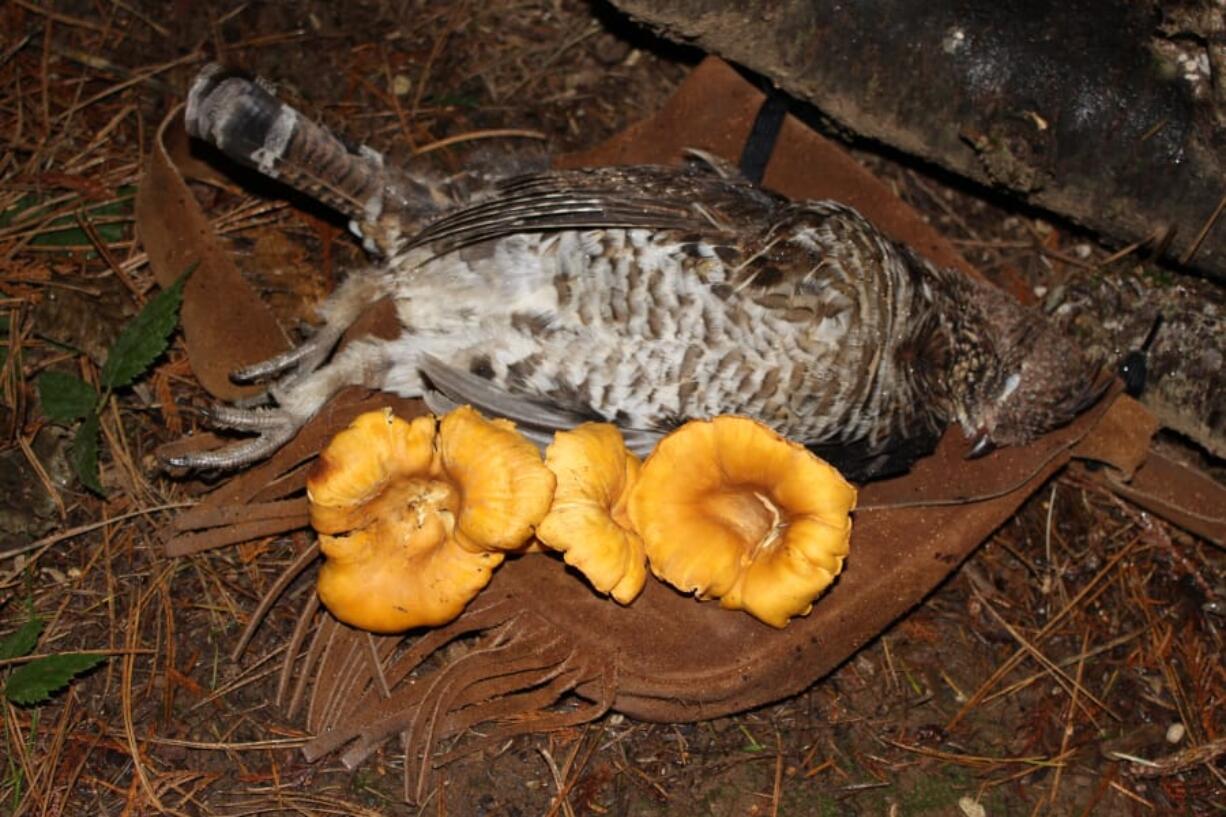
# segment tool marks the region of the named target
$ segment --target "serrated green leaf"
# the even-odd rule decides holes
[[[83,485],[98,495],[105,495],[99,477],[99,420],[96,414],[91,413],[82,422],[73,439],[70,449],[70,460],[75,472]]]
[[[40,618],[34,616],[12,633],[0,641],[0,660],[17,658],[28,654],[35,648],[45,622]]]
[[[65,653],[35,660],[21,666],[11,674],[4,690],[5,697],[14,704],[28,706],[46,701],[50,695],[64,687],[76,676],[96,666],[106,660],[106,655],[74,653]]]
[[[148,303],[135,318],[126,325],[110,349],[101,374],[102,385],[109,390],[128,385],[145,371],[165,349],[178,320],[178,312],[182,299],[183,288],[189,269],[174,285],[163,291]]]
[[[93,412],[98,400],[98,395],[92,387],[80,379],[68,373],[56,371],[46,371],[37,378],[37,386],[44,415],[53,422],[64,423],[83,418]]]

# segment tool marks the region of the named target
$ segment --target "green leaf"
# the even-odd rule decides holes
[[[135,318],[126,325],[109,351],[101,375],[102,385],[109,390],[128,385],[145,371],[165,349],[178,320],[178,312],[182,299],[183,287],[190,268],[174,285],[163,291],[147,304]]]
[[[133,187],[121,186],[116,200],[90,205],[81,204],[80,210],[92,223],[99,237],[104,243],[109,244],[122,240],[127,235],[127,225],[132,209]],[[42,227],[41,231],[31,239],[30,243],[35,246],[54,247],[82,247],[90,244],[90,238],[81,227],[75,213],[55,218]],[[6,210],[0,212],[0,229],[17,224],[32,224],[48,212],[48,205],[42,203],[34,196],[28,194]]]
[[[29,654],[35,647],[45,622],[39,617],[32,617],[18,629],[0,641],[0,660],[16,658]]]
[[[38,377],[37,386],[44,415],[53,422],[64,423],[83,418],[93,412],[98,400],[98,395],[92,387],[80,379],[68,373],[56,371],[46,371]]]
[[[83,485],[98,495],[105,495],[99,477],[99,439],[100,435],[99,420],[96,414],[90,413],[79,427],[70,447],[70,460],[75,472]]]
[[[32,661],[20,667],[11,674],[4,689],[4,696],[15,705],[28,706],[46,701],[50,695],[64,687],[76,676],[96,666],[106,660],[106,655],[74,653],[67,653],[45,657]]]
[[[17,220],[24,215],[26,219],[32,220],[45,210],[45,206],[36,207],[37,199],[31,194],[27,194],[6,210],[0,212],[0,227],[9,227]]]

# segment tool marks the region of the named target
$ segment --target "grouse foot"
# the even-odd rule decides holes
[[[326,328],[319,331],[307,341],[287,351],[268,359],[237,370],[231,373],[230,377],[235,383],[242,384],[261,382],[294,368],[306,372],[315,370],[337,342],[342,330]]]
[[[256,432],[256,436],[210,451],[183,454],[165,459],[168,465],[182,468],[231,470],[265,458],[293,437],[301,426],[311,417],[336,393],[347,386],[362,385],[378,388],[384,387],[393,350],[388,342],[371,339],[355,341],[338,352],[325,364],[317,368],[316,356],[327,355],[336,341],[325,338],[317,343],[315,338],[304,345],[308,351],[301,353],[302,347],[243,370],[244,375],[254,371],[273,373],[297,365],[296,369],[273,384],[267,393],[278,405],[274,408],[244,408],[216,405],[205,410],[205,415],[213,427]],[[420,394],[420,383],[398,384]],[[331,332],[321,332],[316,338]]]
[[[173,467],[197,470],[231,470],[265,458],[293,437],[300,425],[286,412],[274,409],[252,411],[222,407],[216,407],[209,412],[216,424],[227,427],[259,430],[257,436],[215,450],[187,453],[165,458],[166,464]]]

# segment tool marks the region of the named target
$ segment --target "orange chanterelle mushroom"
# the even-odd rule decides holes
[[[807,613],[816,597],[835,579],[847,554],[856,491],[836,470],[797,443],[791,442],[755,420],[727,415],[708,421],[692,421],[662,440],[644,464],[629,503],[629,517],[642,539],[654,575],[682,590],[706,598],[719,598],[723,607],[744,610],[774,627],[785,627],[790,617]]]
[[[469,407],[460,407],[437,422],[429,415],[408,422],[385,410],[363,414],[329,443],[307,481],[311,518],[326,560],[317,579],[320,599],[338,619],[359,628],[384,633],[441,624],[455,618],[488,581],[507,551],[519,549],[528,541],[549,507],[556,481],[536,449],[505,420],[488,420]]]
[[[638,459],[627,450],[618,428],[608,424],[586,423],[572,430],[558,432],[546,451],[545,464],[557,477],[557,485],[551,510],[537,528],[537,537],[549,547],[563,552],[565,561],[583,573],[596,589],[611,596],[622,604],[629,604],[642,590],[646,577],[644,550],[641,538],[631,529],[626,506],[630,492],[637,479],[640,466]]]

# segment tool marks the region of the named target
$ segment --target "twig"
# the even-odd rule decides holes
[[[57,121],[62,121],[72,116],[78,111],[127,88],[146,81],[153,77],[184,64],[199,61],[202,55],[199,51],[193,51],[187,54],[168,62],[159,64],[133,75],[130,79],[112,86],[74,105],[58,115]]]
[[[561,773],[549,750],[545,747],[537,747],[537,751],[541,754],[547,765],[557,791],[553,805],[550,810],[551,814],[559,805],[566,817],[575,817],[573,809],[569,802],[565,788],[565,782]]]
[[[1194,256],[1207,236],[1226,208],[1226,195],[1223,195],[1213,212],[1206,222],[1202,227],[1190,247],[1180,259],[1180,263],[1184,265],[1188,264]]]
[[[28,559],[22,569],[16,570],[14,574],[0,581],[0,590],[9,587],[27,566],[38,559],[48,548],[62,541],[133,518],[169,510],[191,507],[196,503],[192,501],[185,501],[156,506],[127,513],[114,517],[79,526],[47,536],[27,545],[3,553],[4,558],[8,558],[32,551],[39,551]]]
[[[1089,629],[1083,633],[1081,653],[1081,659],[1078,663],[1078,668],[1072,698],[1066,716],[1066,721],[1063,732],[1059,755],[1065,755],[1068,750],[1068,745],[1075,729],[1074,717],[1078,701],[1077,697],[1083,678],[1085,663],[1085,658],[1089,640]],[[1058,795],[1063,769],[1062,765],[1054,771],[1051,793],[1048,801],[1054,806]]]
[[[503,98],[513,97],[535,84],[548,68],[570,49],[596,33],[600,30],[600,24],[593,22],[586,25],[577,33],[566,39],[550,54],[536,70],[506,92]]]
[[[982,237],[962,217],[950,203],[946,201],[924,181],[920,177],[915,171],[907,170],[908,181],[924,194],[934,204],[957,226],[968,236],[972,239],[982,244]]]
[[[0,57],[0,68],[7,64],[8,61],[27,45],[32,37],[32,34],[27,34],[7,49]]]
[[[149,780],[141,758],[141,751],[136,738],[132,709],[132,683],[136,654],[130,652],[124,659],[121,686],[121,703],[124,727],[131,759],[137,778],[153,806],[159,811],[165,810]],[[133,591],[131,602],[131,609],[127,626],[127,649],[134,650],[139,637],[139,632],[141,605],[140,592]]]
[[[1198,765],[1211,763],[1221,756],[1226,754],[1226,736],[1198,746],[1194,746],[1157,760],[1149,760],[1118,752],[1109,753],[1113,758],[1130,762],[1129,773],[1137,777],[1156,777],[1176,774]]]
[[[113,4],[127,12],[151,28],[162,37],[168,39],[172,36],[170,30],[158,23],[150,17],[122,0],[110,0]]]
[[[1134,547],[1141,540],[1138,536],[1111,558],[1100,570],[1032,639],[1035,644],[1041,643],[1064,619],[1073,610],[1084,600],[1100,581],[1108,575],[1124,557],[1131,553]],[[1004,662],[997,669],[972,695],[946,726],[947,730],[952,730],[983,698],[994,686],[1018,664],[1027,653],[1024,648],[1019,648]]]
[[[57,487],[51,479],[42,463],[38,458],[25,438],[18,436],[17,441],[28,463],[56,507],[60,521],[63,522],[67,516],[67,510],[63,499]]]
[[[986,598],[976,593],[984,607],[1007,632],[1019,643],[1028,654],[1048,670],[1055,680],[1073,699],[1077,703],[1074,693],[1078,690],[1117,721],[1122,720],[1109,706],[1070,678],[1050,659],[1045,655],[1030,641],[1026,639],[1005,619],[995,609]],[[1082,704],[1082,708],[1092,720],[1094,715]]]
[[[97,72],[106,73],[121,77],[128,78],[132,77],[132,70],[109,61],[102,57],[74,48],[58,44],[53,44],[52,49],[55,53],[67,58]],[[144,83],[160,93],[171,94],[176,93],[175,89],[163,81],[153,78],[145,78]]]
[[[467,3],[459,3],[454,6],[450,17],[439,34],[435,37],[430,50],[417,81],[409,113],[409,119],[415,118],[430,81],[433,68],[446,42],[467,17]],[[411,140],[409,146],[414,146]]]
[[[1007,765],[1019,765],[1042,767],[1055,767],[1061,765],[1064,759],[1060,756],[1049,758],[1041,756],[993,757],[946,752],[921,746],[908,744],[888,737],[882,737],[881,740],[902,750],[944,761],[970,767],[991,768]]]
[[[264,751],[272,749],[297,748],[302,746],[309,741],[311,737],[269,739],[265,740],[230,742],[218,742],[198,741],[152,736],[145,739],[148,743],[200,750],[241,751]]]
[[[1143,246],[1153,241],[1157,238],[1156,232],[1155,234],[1134,242],[1126,246],[1099,262],[1097,266],[1100,270],[1108,266],[1134,252]]]
[[[771,808],[771,817],[778,817],[781,799],[782,779],[784,756],[781,737],[776,728],[776,744],[777,750],[773,784]]]
[[[1102,644],[1087,652],[1065,658],[1056,664],[1062,668],[1109,651],[1137,638],[1153,627],[1156,621],[1147,625],[1137,628],[1129,633]],[[1000,690],[985,697],[983,702],[988,703],[1002,697],[1010,695],[1044,677],[1048,674],[1042,670],[1005,687]]]
[[[501,138],[525,138],[545,141],[549,138],[540,131],[528,129],[504,128],[473,131],[455,135],[432,142],[413,151],[414,156],[420,155],[460,143],[482,139]]]
[[[114,649],[84,650],[72,650],[73,654],[109,656],[135,654],[152,654],[156,650],[139,648],[131,650],[124,648],[116,648]],[[0,659],[0,667],[28,662],[45,658],[53,657],[62,653],[35,653],[12,658]]]
[[[96,32],[105,34],[110,32],[109,28],[94,22],[53,11],[42,7],[26,0],[14,0],[15,4],[55,22],[72,27],[82,28]]]

